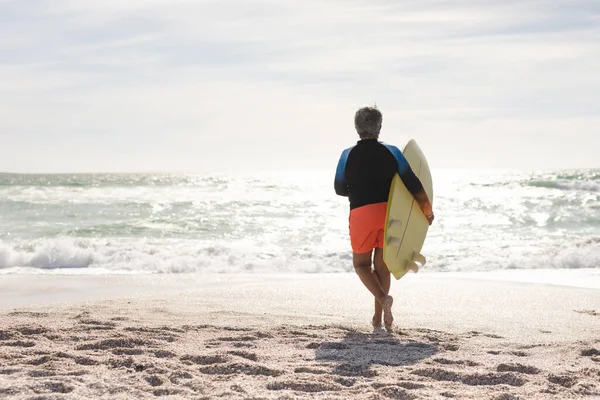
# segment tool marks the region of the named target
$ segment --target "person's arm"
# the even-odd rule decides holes
[[[431,225],[434,219],[434,215],[432,209],[432,205],[425,191],[421,182],[408,165],[408,169],[407,169],[401,173],[399,172],[400,177],[406,187],[413,196],[419,205],[420,208],[428,220],[430,225]]]
[[[401,179],[408,190],[414,197],[423,213],[426,217],[431,225],[434,219],[431,202],[427,195],[421,182],[411,169],[410,165],[402,153],[396,146],[387,146],[395,157],[398,163],[398,173]]]
[[[349,193],[347,184],[345,178],[345,171],[348,154],[350,150],[344,150],[341,155],[337,165],[335,177],[334,182],[334,188],[337,195],[344,196],[348,197]]]

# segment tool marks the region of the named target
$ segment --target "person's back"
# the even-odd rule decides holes
[[[391,313],[392,297],[388,295],[390,284],[390,273],[383,260],[384,230],[388,196],[393,176],[398,173],[406,187],[413,195],[431,224],[434,218],[430,202],[421,183],[400,150],[395,146],[383,143],[378,140],[382,122],[382,114],[374,107],[363,107],[355,113],[355,126],[360,138],[356,145],[343,151],[337,165],[334,183],[335,192],[339,195],[349,197],[350,208],[349,225],[350,240],[353,253],[353,265],[361,281],[375,297],[375,313],[373,319],[374,326],[380,325],[382,311],[386,327],[390,328],[394,318]]]
[[[394,176],[400,169],[399,161],[394,154],[401,152],[394,146],[384,144],[377,139],[361,139],[356,145],[346,150],[341,158],[340,172],[337,178],[338,191],[344,189],[339,185],[346,185],[350,204],[350,210],[363,206],[387,201],[391,183]],[[402,171],[407,167],[403,166]]]

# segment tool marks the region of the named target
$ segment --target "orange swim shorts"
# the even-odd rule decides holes
[[[387,202],[382,202],[358,207],[350,211],[349,222],[349,231],[352,250],[356,253],[365,253],[370,251],[375,248],[383,248],[384,242],[384,229],[387,210]]]

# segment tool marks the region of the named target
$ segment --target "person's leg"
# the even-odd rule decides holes
[[[383,312],[386,323],[390,320],[385,318],[386,315],[391,316],[391,311],[385,312],[386,307],[389,309],[393,300],[382,288],[377,276],[372,269],[373,261],[373,248],[378,247],[378,242],[382,240],[383,234],[379,226],[383,226],[385,218],[385,209],[380,205],[368,205],[352,210],[349,219],[349,226],[350,236],[353,253],[353,265],[356,272],[364,286],[372,293]],[[376,323],[381,320],[380,313],[378,318],[376,313],[372,321]]]
[[[383,259],[383,248],[375,248],[373,260],[374,268],[374,273],[377,277],[379,283],[382,290],[386,295],[389,293],[391,282],[391,274],[385,263]],[[380,304],[376,301],[375,308],[375,315],[379,317],[379,321],[381,321],[382,308]],[[393,321],[393,317],[391,314],[391,303],[388,317],[385,322],[386,326],[391,326]]]
[[[376,278],[376,277],[372,272],[372,250],[368,252],[360,253],[353,252],[353,265],[356,272],[362,282],[365,286],[376,298],[380,298],[384,294],[379,283]]]
[[[372,320],[372,325],[375,327],[381,327],[382,323],[382,308],[380,303],[375,297],[374,301],[374,305],[375,309],[374,314]]]
[[[360,253],[353,252],[353,262],[354,268],[361,281],[365,286],[373,295],[375,299],[383,308],[389,302],[389,297],[385,291],[383,290],[376,274],[372,270],[372,251]]]

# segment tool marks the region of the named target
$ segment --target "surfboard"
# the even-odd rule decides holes
[[[384,244],[383,255],[384,261],[392,274],[397,280],[401,278],[409,271],[418,272],[419,264],[423,265],[427,262],[421,252],[429,227],[428,221],[413,196],[407,189],[397,172],[392,181],[389,194],[384,232]],[[433,189],[431,173],[426,158],[415,140],[411,139],[407,143],[402,151],[416,176],[420,179],[431,202],[433,203]]]

